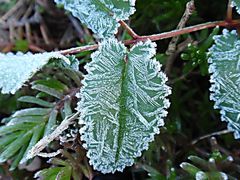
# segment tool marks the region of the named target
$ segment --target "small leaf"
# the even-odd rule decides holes
[[[0,158],[0,162],[4,162],[14,155],[15,155],[16,152],[25,144],[30,140],[32,133],[31,131],[24,134],[23,132],[23,134],[18,136],[19,137],[8,146],[7,147],[2,153],[1,151]]]
[[[11,162],[11,167],[8,169],[11,171],[15,170],[22,158],[27,148],[27,144],[25,144],[25,145],[21,147],[21,149],[18,153],[16,157],[12,163]]]
[[[46,125],[50,119],[51,114],[49,113],[51,112],[49,108],[27,108],[29,109],[20,110],[15,113],[9,118],[11,120],[7,124],[0,127],[0,162],[4,162],[11,158],[13,162],[11,169],[14,169],[20,163],[24,163],[29,159],[26,159],[27,154],[30,149],[43,137]]]
[[[22,123],[20,124],[18,124],[6,126],[1,126],[0,129],[0,136],[12,133],[13,132],[21,130],[24,130],[28,128],[31,128],[35,125],[33,124],[32,124],[28,123],[30,124]]]
[[[200,170],[200,169],[193,165],[189,163],[185,162],[184,162],[180,164],[180,167],[186,171],[193,176],[195,176]]]
[[[64,56],[57,52],[52,52],[50,53],[34,54],[28,53],[26,54],[18,53],[15,55],[8,53],[10,54],[2,54],[0,53],[0,88],[2,93],[4,94],[11,93],[13,94],[24,85],[24,83],[28,80],[39,70],[45,65],[46,65],[51,58],[57,58],[64,59],[68,63],[68,59]]]
[[[86,0],[55,0],[56,3],[64,5],[65,9],[69,11],[82,22],[86,24],[89,28],[101,38],[106,37],[110,37],[117,33],[117,29],[119,26],[118,21],[121,20],[127,20],[135,11],[134,4],[135,6],[135,0],[118,0],[120,1],[112,0]]]
[[[57,98],[60,99],[62,98],[63,94],[59,91],[53,88],[51,88],[47,86],[39,84],[35,84],[37,85],[32,85],[32,89],[37,89],[35,90],[41,91],[47,94]]]
[[[9,134],[11,135],[1,137],[0,140],[0,150],[2,150],[4,148],[18,137],[20,133],[18,132],[14,133]]]
[[[92,54],[92,62],[87,64],[86,68],[88,73],[83,81],[83,86],[78,97],[82,98],[78,105],[78,110],[81,114],[79,123],[85,125],[80,131],[82,140],[85,141],[84,147],[88,150],[87,156],[90,158],[90,164],[97,170],[106,173],[118,171],[122,171],[127,166],[131,166],[134,162],[134,158],[139,157],[142,150],[148,149],[148,143],[154,140],[154,135],[159,133],[159,126],[164,126],[163,118],[168,114],[165,110],[170,104],[166,98],[171,92],[169,87],[165,84],[167,79],[164,73],[160,72],[161,66],[156,60],[152,58],[155,54],[155,48],[156,44],[149,41],[143,43],[141,42],[131,48],[130,53],[123,44],[114,39],[110,39],[101,43],[98,51]]]
[[[48,135],[54,130],[57,123],[56,124],[57,119],[58,111],[54,109],[50,114],[48,122],[46,126],[44,134],[45,136]]]
[[[31,96],[23,96],[19,98],[18,101],[23,102],[36,104],[44,107],[48,107],[50,108],[54,106],[53,104],[38,98]]]
[[[72,175],[73,171],[73,168],[71,164],[66,161],[60,160],[62,159],[52,158],[54,159],[50,159],[50,163],[55,165],[58,167],[53,167],[46,169],[44,169],[40,171],[35,174],[35,178],[40,178],[44,180],[48,180],[51,179],[56,180],[54,179],[63,180],[71,180]]]
[[[240,41],[238,35],[236,31],[229,31],[225,29],[222,35],[214,36],[215,44],[209,50],[210,56],[208,61],[210,64],[209,68],[209,72],[212,73],[210,80],[212,84],[210,90],[211,92],[210,99],[216,102],[213,108],[220,109],[221,119],[228,122],[228,129],[234,132],[235,138],[240,138],[240,85],[239,87],[240,81],[240,62],[239,58],[240,54]]]
[[[23,109],[16,112],[12,115],[12,117],[16,117],[27,116],[43,116],[48,114],[49,112],[50,114],[51,109],[49,108],[26,108],[28,109]]]
[[[37,80],[32,83],[32,85],[43,85],[56,90],[59,91],[63,92],[68,90],[68,87],[64,84],[61,82],[57,80],[52,78],[49,78],[45,80]]]
[[[21,163],[19,164],[22,164],[26,162],[28,160],[26,159],[28,151],[40,140],[38,139],[41,139],[43,133],[44,125],[43,123],[39,125],[34,128],[33,134],[29,143],[26,150],[25,151],[19,162]]]

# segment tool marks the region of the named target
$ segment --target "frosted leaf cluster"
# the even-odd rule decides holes
[[[117,33],[117,30],[119,26],[118,20],[127,20],[135,11],[134,4],[135,6],[135,0],[55,0],[56,3],[64,5],[65,9],[69,11],[82,22],[85,24],[95,33],[101,38],[106,37],[104,38],[110,37]]]
[[[0,85],[1,93],[5,94],[7,93],[11,93],[13,94],[24,85],[24,83],[28,80],[39,70],[45,65],[46,65],[51,58],[59,58],[64,59],[67,63],[69,60],[58,52],[49,52],[51,53],[34,54],[28,53],[26,54],[18,53],[15,55],[11,53],[7,54],[1,54],[0,52]]]
[[[215,44],[209,49],[210,55],[209,61],[210,65],[209,68],[209,72],[212,73],[210,81],[212,85],[210,89],[211,92],[210,99],[215,101],[215,108],[221,110],[220,112],[222,116],[222,120],[228,122],[228,129],[234,131],[235,138],[240,138],[240,57],[240,41],[238,35],[236,31],[229,31],[225,29],[222,35],[214,36]]]
[[[240,14],[240,0],[232,0],[232,6],[234,7],[235,5],[236,8],[238,13]]]
[[[86,65],[87,74],[82,83],[84,85],[77,97],[81,98],[77,108],[80,113],[80,118],[79,123],[84,125],[80,130],[81,136],[81,140],[85,141],[83,146],[88,150],[87,155],[90,159],[90,163],[95,169],[104,173],[108,173],[117,171],[121,171],[127,166],[131,166],[134,162],[134,158],[141,156],[141,151],[147,149],[149,142],[154,141],[154,135],[159,133],[159,127],[164,125],[163,119],[167,114],[166,108],[168,108],[170,104],[166,98],[171,92],[170,88],[166,85],[167,78],[164,73],[160,72],[161,66],[153,57],[156,53],[155,48],[156,44],[149,41],[145,42],[141,42],[132,47],[130,51],[121,43],[114,39],[110,39],[102,42],[98,51],[92,54],[92,62]]]

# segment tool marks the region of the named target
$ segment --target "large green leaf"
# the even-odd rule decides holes
[[[51,58],[57,58],[64,59],[67,63],[69,60],[58,52],[52,52],[50,53],[34,54],[34,55],[30,53],[26,54],[19,53],[15,55],[11,54],[1,54],[0,52],[0,87],[1,91],[3,94],[10,93],[14,94],[17,90],[21,88],[27,80],[28,80],[39,70],[45,65],[46,65]]]
[[[156,53],[155,48],[156,44],[149,41],[143,43],[141,42],[132,47],[130,51],[121,43],[114,39],[109,39],[101,43],[98,51],[92,54],[92,61],[86,67],[88,73],[83,81],[83,86],[79,95],[81,99],[77,109],[81,112],[79,124],[84,124],[80,131],[82,140],[85,141],[84,147],[88,150],[87,156],[90,158],[90,162],[96,170],[106,173],[118,171],[122,171],[125,166],[129,166],[133,164],[135,158],[141,156],[141,151],[147,149],[149,142],[154,141],[154,135],[159,133],[159,126],[164,126],[163,118],[168,114],[165,110],[170,104],[166,98],[171,92],[169,87],[165,84],[167,79],[164,73],[160,72],[161,65],[156,60],[152,58]]]
[[[210,81],[212,84],[210,91],[212,91],[210,99],[215,101],[215,108],[221,110],[220,112],[222,116],[222,120],[228,122],[228,129],[234,131],[235,138],[240,138],[240,58],[239,60],[240,54],[240,41],[238,35],[236,31],[229,31],[225,29],[222,35],[214,36],[215,44],[209,49],[210,55],[209,61],[210,65],[209,68],[209,72],[212,73]]]
[[[130,15],[134,13],[135,9],[134,10],[135,0],[117,0],[119,1],[113,0],[55,0],[55,2],[59,4],[63,4],[66,10],[70,11],[73,15],[79,19],[89,27],[93,32],[97,34],[100,38],[113,36],[113,34],[117,33],[117,29],[119,26],[118,21],[120,20],[124,20],[128,19]]]

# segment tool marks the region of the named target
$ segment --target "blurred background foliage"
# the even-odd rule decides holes
[[[163,180],[186,179],[195,179],[195,178],[216,180],[225,178],[234,179],[240,179],[240,142],[234,139],[232,133],[226,133],[226,123],[221,122],[219,112],[213,109],[213,103],[209,99],[209,80],[207,59],[208,55],[207,53],[208,49],[213,43],[212,36],[220,33],[222,29],[217,28],[213,29],[208,29],[193,33],[181,36],[177,42],[177,50],[168,56],[166,52],[171,39],[163,40],[157,42],[158,48],[157,60],[163,64],[163,69],[168,66],[168,70],[169,84],[172,88],[173,93],[170,97],[171,103],[168,116],[165,121],[166,126],[161,129],[161,133],[155,137],[155,141],[150,146],[149,150],[145,151],[142,157],[136,160],[136,164],[132,167],[127,168],[123,173],[117,173],[113,175],[104,175],[97,173],[94,179],[136,179]],[[54,7],[53,2],[41,0],[27,1],[21,8],[32,6],[31,15],[37,14],[42,20],[30,26],[33,33],[34,41],[30,41],[25,28],[21,31],[19,27],[12,28],[8,27],[2,28],[0,23],[0,48],[2,52],[15,51],[35,51],[59,49],[87,44],[93,44],[96,40],[89,30],[83,25],[69,14],[61,10]],[[137,10],[129,22],[130,26],[140,35],[144,35],[174,30],[177,26],[185,10],[186,4],[189,0],[137,0],[136,8]],[[187,22],[187,26],[210,21],[221,20],[225,19],[228,0],[195,0],[195,5],[196,9],[190,18]],[[46,98],[44,93],[40,93],[36,90],[34,91],[26,87],[13,96],[7,95],[0,95],[0,115],[1,119],[9,116],[18,109],[21,109],[31,105],[17,101],[18,98],[25,95],[29,95]],[[68,81],[66,74],[61,73],[61,69],[56,69],[46,68],[32,79],[38,83],[47,81],[51,76],[57,81],[65,82],[64,87],[68,87],[77,88]],[[31,179],[33,173],[25,170],[15,170],[10,172],[7,170],[9,165],[6,163],[1,166],[0,171],[1,176],[5,178],[22,179],[18,177],[25,177],[25,179]],[[13,0],[0,1],[0,15],[3,15],[16,6],[17,1]],[[79,70],[85,73],[83,66],[90,61],[90,52],[84,52],[76,55],[79,61]],[[54,159],[50,161],[55,163],[55,167],[58,165],[64,165],[60,168],[56,168],[58,172],[65,168],[72,170],[69,161],[64,162],[58,159]],[[131,38],[121,28],[117,37],[123,39]],[[42,163],[41,169],[50,167],[50,164]],[[14,38],[11,38],[10,28],[16,32]],[[19,21],[22,20],[12,15],[8,18],[14,18]],[[88,172],[82,175],[88,178]],[[168,61],[174,62],[169,66]],[[47,38],[43,35],[47,31]],[[38,41],[34,39],[38,36]],[[58,72],[53,77],[53,73]],[[74,100],[71,105],[74,106]]]

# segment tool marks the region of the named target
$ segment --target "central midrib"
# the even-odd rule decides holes
[[[128,91],[127,85],[127,81],[128,63],[128,58],[126,54],[125,59],[125,63],[124,61],[123,66],[121,78],[121,90],[119,98],[119,117],[118,121],[119,123],[118,140],[118,144],[115,158],[115,162],[117,162],[119,159],[119,157],[122,145],[124,134],[124,130],[126,127],[127,110],[126,106]]]

